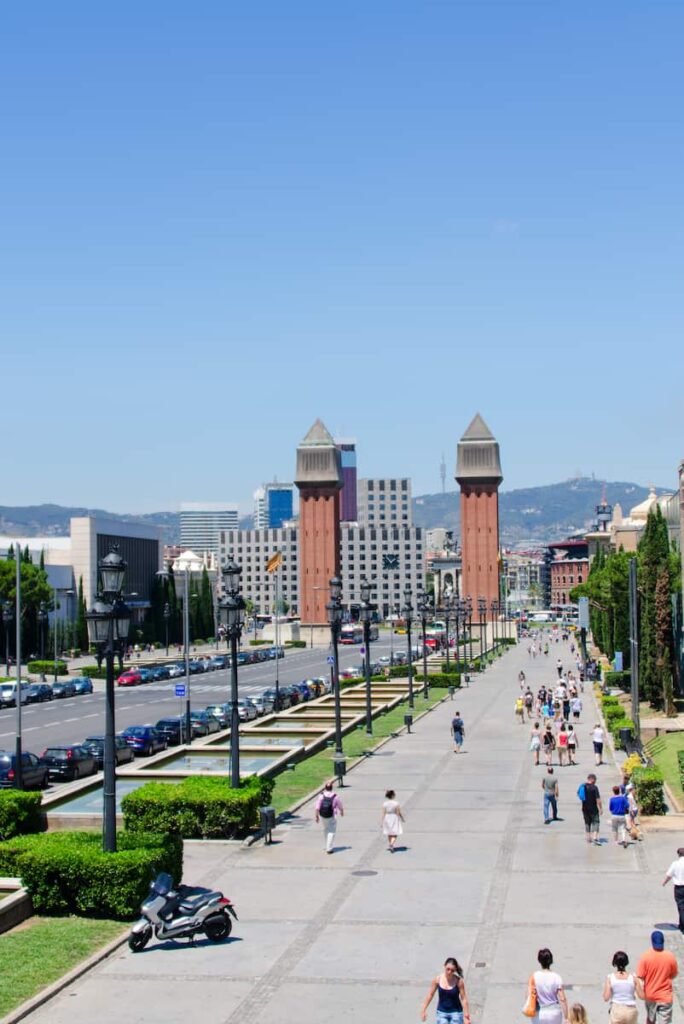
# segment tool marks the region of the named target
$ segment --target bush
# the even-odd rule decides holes
[[[637,799],[641,812],[645,815],[662,815],[666,813],[663,788],[663,774],[655,767],[642,767],[634,768],[631,778],[635,785]]]
[[[36,913],[52,915],[75,914],[92,917],[129,918],[137,915],[141,903],[147,894],[150,881],[161,871],[167,871],[179,882],[182,876],[182,842],[178,836],[147,833],[143,835],[119,833],[117,839],[118,850],[115,854],[103,852],[101,834],[93,832],[56,832],[35,836],[23,836],[0,844],[0,874],[20,877],[31,896]]]
[[[621,706],[615,707],[611,706],[603,709],[605,721],[608,728],[611,732],[613,729],[613,723],[616,721],[626,717],[625,711]]]
[[[631,675],[630,671],[607,671],[604,675],[604,686],[611,688],[617,687],[625,692],[629,692],[631,688]]]
[[[431,685],[448,687],[451,686],[460,687],[461,683],[461,676],[456,673],[428,673],[428,681]],[[425,677],[422,673],[415,675],[416,682],[423,682]]]
[[[631,754],[625,761],[622,766],[622,772],[625,777],[630,778],[634,770],[642,766],[641,757],[637,754]]]
[[[268,645],[272,642],[262,639],[249,639],[249,646],[257,646]]]
[[[0,791],[0,841],[5,841],[16,836],[40,832],[43,828],[43,818],[41,810],[42,795],[40,793],[26,792],[11,789]]]
[[[604,710],[611,707],[620,707],[622,706],[618,697],[616,696],[602,696],[601,701],[601,705]]]
[[[269,803],[274,784],[273,780],[252,776],[242,782],[239,790],[231,789],[224,778],[189,778],[178,784],[151,782],[124,797],[122,807],[126,829],[137,834],[155,830],[176,834],[186,838],[214,838],[221,839],[243,837],[258,821],[260,807]]]
[[[304,640],[286,640],[283,646],[290,648],[306,648],[308,643]]]
[[[678,755],[678,761],[680,781],[680,786],[684,791],[684,751],[679,750]]]
[[[468,671],[467,663],[463,661],[450,661],[448,668],[446,661],[442,660],[441,671],[444,673],[459,673]]]
[[[629,718],[623,715],[620,718],[614,719],[607,725],[612,735],[615,743],[620,743],[620,731],[623,729],[630,729],[633,737],[635,732],[635,727],[633,721]]]
[[[88,665],[79,669],[79,675],[90,678],[106,679],[106,666],[104,662],[100,668],[96,665]],[[116,674],[116,668],[115,670],[115,676]]]
[[[27,668],[28,672],[35,674],[41,673],[49,674],[53,674],[55,670],[55,660],[36,660],[28,663]],[[68,674],[68,668],[65,660],[57,659],[57,673],[60,675]]]

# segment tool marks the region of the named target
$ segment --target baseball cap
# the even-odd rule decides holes
[[[664,947],[664,936],[662,931],[658,930],[654,930],[651,934],[651,944],[654,949],[662,950]]]

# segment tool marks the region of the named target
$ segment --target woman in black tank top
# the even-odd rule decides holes
[[[421,1008],[421,1021],[427,1021],[427,1010],[435,994],[439,993],[436,1014],[436,1024],[469,1024],[470,1020],[469,1008],[462,971],[457,961],[450,957],[445,961],[443,973],[433,979],[430,988]]]

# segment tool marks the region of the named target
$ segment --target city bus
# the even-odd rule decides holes
[[[363,627],[353,623],[341,625],[340,643],[349,645],[363,642]]]

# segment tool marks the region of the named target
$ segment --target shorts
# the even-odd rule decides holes
[[[609,1018],[610,1024],[638,1024],[638,1011],[635,1005],[631,1005],[612,1003],[609,1012]]]
[[[603,742],[599,742],[593,741],[594,754],[602,755],[603,749]]]
[[[616,837],[621,829],[626,829],[626,821],[624,816],[611,816],[611,827],[613,832]]]
[[[462,1011],[443,1011],[437,1010],[436,1015],[436,1024],[463,1024],[464,1016]]]
[[[645,1004],[648,1024],[669,1024],[672,1020],[672,1003],[657,1003],[646,999]]]
[[[600,825],[600,818],[598,812],[592,813],[583,812],[583,816],[585,825],[585,830],[587,833],[594,832],[598,833]]]
[[[463,743],[463,734],[459,732],[453,732],[453,741],[455,746],[461,746]]]

